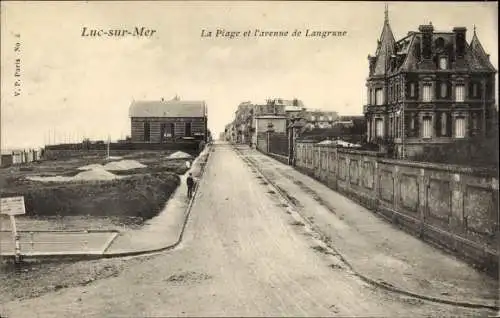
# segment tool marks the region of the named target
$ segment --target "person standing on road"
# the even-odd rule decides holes
[[[194,184],[194,180],[192,176],[192,173],[189,173],[189,174],[186,181],[188,190],[188,194],[187,194],[189,199],[191,199],[193,192]]]

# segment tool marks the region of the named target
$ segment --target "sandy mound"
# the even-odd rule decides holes
[[[93,170],[88,170],[80,173],[74,176],[72,180],[84,180],[88,181],[93,180],[113,180],[117,178],[117,176],[112,173],[107,171],[103,169],[91,169]]]
[[[103,166],[99,164],[88,164],[90,165],[83,166],[78,168],[78,170],[90,170],[98,168],[103,168]]]
[[[106,170],[129,170],[133,169],[144,168],[148,166],[142,164],[139,162],[135,160],[120,160],[122,161],[111,162],[105,165],[104,168]]]
[[[84,181],[92,181],[109,180],[113,180],[119,178],[119,177],[110,172],[106,171],[102,166],[98,167],[95,167],[89,170],[83,171],[72,177],[60,176],[40,177],[42,176],[27,176],[26,178],[33,181],[48,182],[61,182]]]
[[[119,178],[119,177],[103,169],[95,169],[93,170],[89,170],[82,172],[78,174],[73,177],[57,176],[46,177],[34,176],[27,176],[26,178],[33,181],[46,182],[62,182],[85,181],[90,181],[113,180]]]
[[[169,159],[187,159],[192,158],[192,156],[186,153],[181,151],[178,151],[168,156]]]
[[[48,177],[34,176],[28,176],[25,178],[32,181],[47,182],[69,182],[73,181],[73,177],[55,176]]]

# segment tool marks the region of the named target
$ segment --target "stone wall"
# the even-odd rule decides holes
[[[270,133],[269,140],[270,145],[269,150],[272,154],[274,154],[282,156],[288,156],[289,146],[289,141],[287,136],[286,133]]]
[[[498,181],[497,172],[492,170],[449,165],[384,159],[379,153],[344,149],[304,142],[298,142],[296,148],[296,168],[326,184],[333,189],[350,197],[417,236],[427,241],[453,251],[476,264],[494,270],[498,269],[498,219],[499,215],[498,204]]]
[[[119,156],[129,154],[134,152],[151,151],[181,151],[197,156],[201,150],[198,141],[194,141],[190,142],[164,143],[158,143],[154,144],[150,143],[110,143],[110,156]],[[77,157],[92,156],[107,156],[107,144],[91,144],[87,146],[80,144],[63,144],[61,145],[56,145],[46,146],[44,150],[44,159],[49,160],[53,160]]]

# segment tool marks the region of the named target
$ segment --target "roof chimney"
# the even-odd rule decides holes
[[[432,36],[434,29],[431,23],[427,24],[429,25],[420,25],[419,27],[419,31],[422,32],[422,56],[425,60],[429,60],[431,59],[432,51]]]
[[[457,57],[462,57],[465,55],[466,37],[466,28],[464,27],[454,27],[453,30],[455,37],[456,53]]]
[[[163,96],[161,99],[162,103],[164,100]]]

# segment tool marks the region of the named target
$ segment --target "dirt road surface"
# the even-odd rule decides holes
[[[209,161],[196,198],[183,242],[178,249],[145,258],[138,262],[134,260],[117,276],[96,281],[85,286],[65,288],[37,298],[8,302],[0,305],[0,315],[10,317],[122,317],[167,316],[331,316],[426,317],[487,316],[490,312],[427,302],[378,289],[363,282],[335,260],[335,256],[322,253],[313,239],[285,208],[267,186],[236,154],[229,145],[217,145]]]

